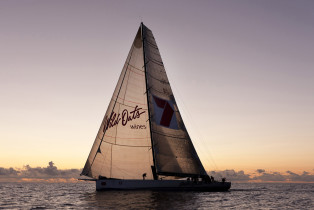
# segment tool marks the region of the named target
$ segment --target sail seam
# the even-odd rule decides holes
[[[182,137],[169,135],[163,134],[155,130],[152,130],[152,134],[153,133],[164,136],[174,138],[180,139],[184,139],[188,140],[188,137]]]
[[[129,68],[128,69],[128,70],[135,74],[142,76],[146,76],[145,75],[138,73],[135,71]]]
[[[135,69],[139,71],[144,72],[144,71],[128,63],[128,65]]]
[[[169,97],[173,95],[172,94],[164,92],[165,91],[160,91],[156,89],[152,88],[151,87],[152,90],[167,96]]]
[[[114,99],[112,99],[110,100],[114,101],[119,104],[122,105],[132,108],[135,108],[137,106],[131,106],[124,103],[121,103]],[[149,109],[142,108],[142,110],[147,110]],[[145,104],[144,104],[136,103],[142,105],[147,105]]]
[[[149,51],[149,53],[151,53],[159,57],[160,57],[160,61],[161,59],[162,61],[160,53],[158,51],[157,49],[157,51],[159,54],[158,54],[153,51]]]
[[[109,142],[102,140],[102,142],[112,145],[120,146],[129,147],[142,147],[140,148],[145,147],[152,147],[150,146],[141,146],[143,145],[138,146],[130,145],[118,144]]]
[[[163,62],[156,59],[149,55],[146,57],[149,57],[147,58],[153,62],[159,63],[163,65]],[[159,56],[160,58],[161,61],[161,56]]]
[[[150,60],[148,61],[151,61],[156,64],[160,66],[164,67],[163,63],[157,63],[160,62],[151,58],[147,58]]]
[[[140,138],[129,138],[125,137],[127,138],[121,137],[117,137],[105,135],[107,137],[111,138],[124,139],[130,139],[137,140],[146,139],[150,137]],[[98,139],[100,139],[99,137]]]
[[[158,49],[157,45],[154,44],[150,42],[146,39],[144,40],[153,47],[157,49]]]
[[[118,98],[118,99],[114,100],[115,99],[111,99],[118,103],[120,104],[124,104],[125,103],[121,103],[117,102],[118,100],[119,99],[123,100],[124,101],[136,104],[145,105],[147,104],[143,104],[138,102],[127,100],[124,99],[120,97],[115,97]]]
[[[169,82],[167,81],[161,80],[156,78],[149,73],[148,74],[149,76],[154,79],[160,82],[165,84],[169,84]]]

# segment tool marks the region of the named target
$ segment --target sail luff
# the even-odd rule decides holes
[[[152,139],[152,135],[151,118],[150,110],[149,95],[149,90],[147,78],[146,58],[145,51],[145,44],[144,39],[145,41],[144,32],[144,25],[142,21],[141,24],[141,31],[142,37],[143,51],[144,69],[145,74],[146,90],[147,101],[148,111],[149,125],[151,141],[151,146],[153,161],[152,171],[154,180],[157,180],[158,178],[158,176],[156,172],[156,164],[154,148],[154,144]]]

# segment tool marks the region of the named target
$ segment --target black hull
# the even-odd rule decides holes
[[[231,186],[231,182],[213,182],[209,183],[199,182],[196,183],[191,181],[173,180],[114,180],[107,179],[103,180],[96,180],[96,191],[119,190],[141,190],[164,191],[192,191],[215,192],[219,192],[228,191]]]

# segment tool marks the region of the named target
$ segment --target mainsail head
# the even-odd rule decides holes
[[[145,172],[147,174],[145,179],[154,179],[151,169],[159,175],[187,177],[185,176],[195,176],[206,175],[204,168],[197,154],[184,124],[171,89],[157,45],[152,32],[142,23],[137,33],[126,61],[123,68],[115,90],[104,118],[82,173],[83,175],[95,178],[102,176],[109,178],[128,179],[140,179]]]

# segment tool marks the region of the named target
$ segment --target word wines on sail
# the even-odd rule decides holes
[[[136,104],[136,106],[133,111],[130,112],[126,109],[123,110],[121,114],[121,115],[114,112],[112,112],[110,117],[109,120],[107,116],[105,116],[105,119],[103,131],[104,133],[106,129],[110,128],[119,124],[120,121],[123,126],[126,126],[128,122],[134,120],[138,118],[140,118],[141,115],[145,113],[145,111],[142,111],[142,108],[139,108]],[[133,129],[146,129],[146,126],[144,125],[137,125],[136,124],[129,126]]]

